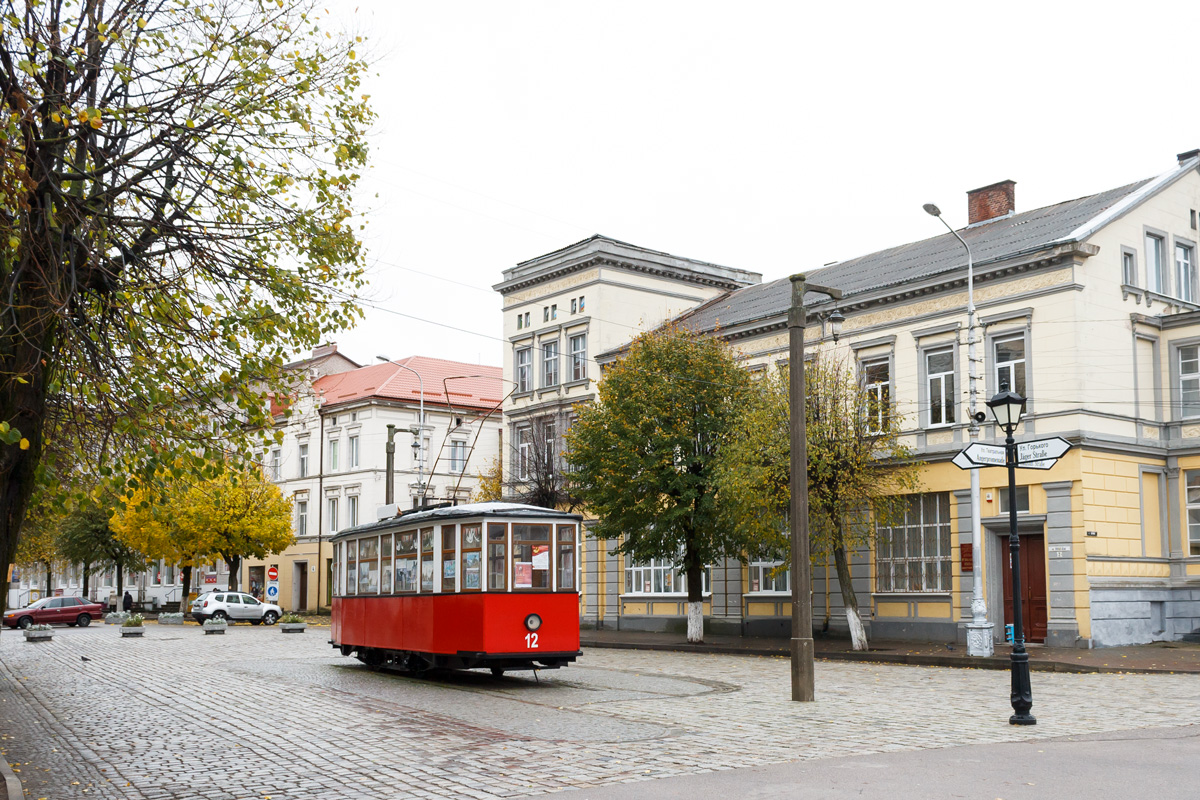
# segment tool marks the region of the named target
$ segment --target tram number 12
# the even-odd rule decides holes
[[[538,649],[538,633],[527,633],[525,637],[527,648],[532,649]]]

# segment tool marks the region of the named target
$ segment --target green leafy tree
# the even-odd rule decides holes
[[[34,565],[41,565],[45,571],[45,595],[52,594],[53,585],[52,581],[55,564],[63,560],[59,549],[58,526],[62,518],[61,514],[44,502],[37,502],[27,532],[27,536],[23,537],[17,552],[15,562],[31,572]]]
[[[748,544],[741,530],[726,524],[713,477],[714,464],[722,448],[732,439],[738,410],[749,392],[749,379],[723,344],[716,339],[696,337],[671,327],[638,336],[624,357],[606,369],[598,388],[598,403],[582,408],[568,434],[567,454],[577,495],[598,521],[592,535],[622,541],[618,550],[637,563],[656,558],[677,565],[686,575],[688,598],[688,641],[702,641],[702,578],[706,565],[723,557],[743,558]]]
[[[187,496],[189,485],[181,481],[161,491],[140,490],[134,493],[112,519],[111,525],[117,540],[133,551],[144,553],[149,560],[161,559],[180,567],[182,583],[181,608],[190,596],[191,580],[195,567],[211,560],[215,552],[215,542],[208,532],[196,529],[187,510]]]
[[[851,366],[833,355],[820,357],[805,367],[810,550],[814,562],[833,555],[854,649],[866,649],[867,642],[851,580],[850,553],[871,543],[876,523],[887,525],[904,516],[905,494],[919,490],[920,464],[913,460],[913,453],[900,439],[901,419],[888,398],[873,394],[860,385]],[[790,554],[788,515],[790,492],[789,378],[786,370],[760,380],[755,398],[744,406],[736,424],[739,434],[723,452],[716,473],[727,524],[738,529],[755,544],[757,555],[786,559]]]
[[[14,556],[23,520],[39,479],[50,485],[45,460],[101,462],[101,476],[131,475],[127,490],[191,475],[213,477],[214,463],[256,450],[258,431],[272,430],[265,393],[287,394],[283,363],[359,317],[354,295],[362,285],[363,256],[349,199],[366,159],[365,133],[373,118],[359,84],[364,71],[353,37],[332,32],[324,8],[306,0],[179,0],[168,3],[121,0],[0,0],[0,127],[0,546],[0,574]]]
[[[97,568],[101,569],[114,568],[117,576],[117,594],[122,594],[124,589],[123,580],[126,571],[139,570],[144,567],[145,557],[141,552],[131,547],[117,537],[111,523],[112,510],[95,502],[82,504],[66,515],[58,527],[57,546],[61,557],[68,562],[81,564],[83,568],[83,596],[89,596],[91,572]]]

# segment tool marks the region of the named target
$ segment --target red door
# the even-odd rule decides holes
[[[1020,535],[1019,557],[1022,599],[1022,620],[1024,636],[1027,642],[1045,642],[1048,617],[1045,546],[1043,534]],[[1008,536],[1002,536],[1002,549],[1004,605],[1004,624],[1012,624],[1013,616],[1011,559]]]

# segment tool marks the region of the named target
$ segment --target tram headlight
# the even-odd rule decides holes
[[[530,631],[536,631],[542,626],[542,619],[537,613],[532,613],[527,615],[524,621],[525,627]]]

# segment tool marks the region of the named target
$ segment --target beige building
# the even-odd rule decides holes
[[[979,329],[979,406],[1004,383],[1030,399],[1017,441],[1061,435],[1073,447],[1050,471],[1018,470],[1018,505],[1026,636],[1031,641],[1082,647],[1178,638],[1200,628],[1200,291],[1197,274],[1200,151],[1191,151],[1155,178],[1030,211],[1016,211],[1014,183],[1006,181],[968,193],[968,225],[960,230],[974,257]],[[982,470],[982,525],[971,531],[967,473],[949,462],[967,443],[967,337],[966,250],[952,234],[946,233],[818,269],[798,263],[812,281],[844,290],[842,301],[809,295],[807,341],[815,356],[851,358],[868,388],[893,399],[904,419],[905,437],[928,465],[904,523],[878,532],[876,545],[854,559],[855,587],[872,636],[962,641],[973,589],[969,560],[980,559],[990,618],[1002,638],[1011,585],[1004,573],[1008,532],[1006,470]],[[591,544],[585,551],[585,624],[629,628],[682,628],[684,588],[669,564],[629,564]],[[748,369],[768,369],[787,358],[788,279],[733,289],[695,305],[677,317],[682,326],[723,337],[735,347]],[[774,564],[713,564],[705,609],[711,629],[786,634],[789,624],[788,575],[773,573]],[[844,628],[839,591],[825,564],[814,569],[814,617],[816,627]],[[835,345],[824,322],[836,306],[846,317],[843,334]],[[1004,438],[988,418],[980,441],[995,444]],[[506,298],[506,330],[517,310]],[[542,299],[529,297],[535,320]],[[596,304],[592,313],[607,317],[609,310]]]

